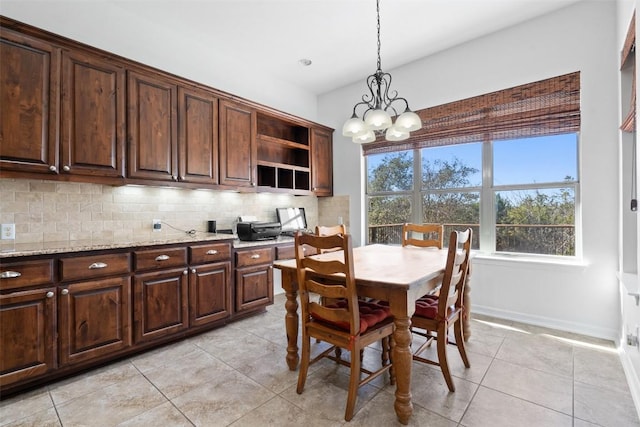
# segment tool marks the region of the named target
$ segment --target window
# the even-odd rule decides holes
[[[445,243],[452,230],[472,227],[475,233],[474,248],[489,252],[574,256],[576,252],[576,237],[575,230],[577,181],[577,133],[570,133],[551,136],[480,142],[371,155],[367,157],[368,243],[401,243],[401,226],[405,222],[443,223],[445,227]]]
[[[399,243],[402,222],[432,222],[445,224],[445,239],[451,230],[470,226],[475,230],[474,248],[487,252],[499,252],[575,256],[577,251],[576,221],[579,196],[578,157],[578,134],[580,126],[580,73],[576,72],[418,111],[424,126],[405,141],[377,141],[362,146],[367,162],[368,242]]]

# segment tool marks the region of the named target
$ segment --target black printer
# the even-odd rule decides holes
[[[237,234],[239,239],[243,241],[253,241],[277,238],[281,233],[281,224],[278,222],[237,222]]]

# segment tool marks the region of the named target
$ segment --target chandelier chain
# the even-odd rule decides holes
[[[380,13],[379,0],[376,0],[377,6],[377,71],[381,71],[381,49],[380,30]]]

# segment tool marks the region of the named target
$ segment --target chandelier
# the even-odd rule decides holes
[[[380,19],[379,0],[376,0],[377,10],[377,69],[375,73],[367,77],[366,82],[370,93],[362,95],[362,101],[355,104],[351,118],[343,124],[343,136],[352,138],[354,143],[367,143],[375,141],[378,136],[384,134],[387,141],[400,141],[409,138],[411,132],[419,129],[423,126],[420,117],[410,109],[406,99],[398,96],[397,90],[390,91],[391,75],[382,71],[381,67],[380,46]],[[404,111],[399,116],[395,106],[401,107],[404,102]],[[361,118],[356,112],[359,108],[363,110]],[[392,115],[397,117],[395,123],[392,123]]]

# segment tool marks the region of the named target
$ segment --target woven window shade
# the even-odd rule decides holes
[[[630,22],[624,45],[621,54],[621,69],[627,67],[631,67],[632,81],[632,86],[630,100],[630,106],[627,114],[623,120],[620,129],[626,132],[635,132],[636,128],[636,83],[635,60],[635,10]]]
[[[412,133],[409,139],[396,142],[380,140],[363,145],[363,154],[367,155],[454,144],[555,134],[578,131],[580,127],[580,73],[576,72],[560,76],[438,106],[417,111],[423,122],[423,128]]]

